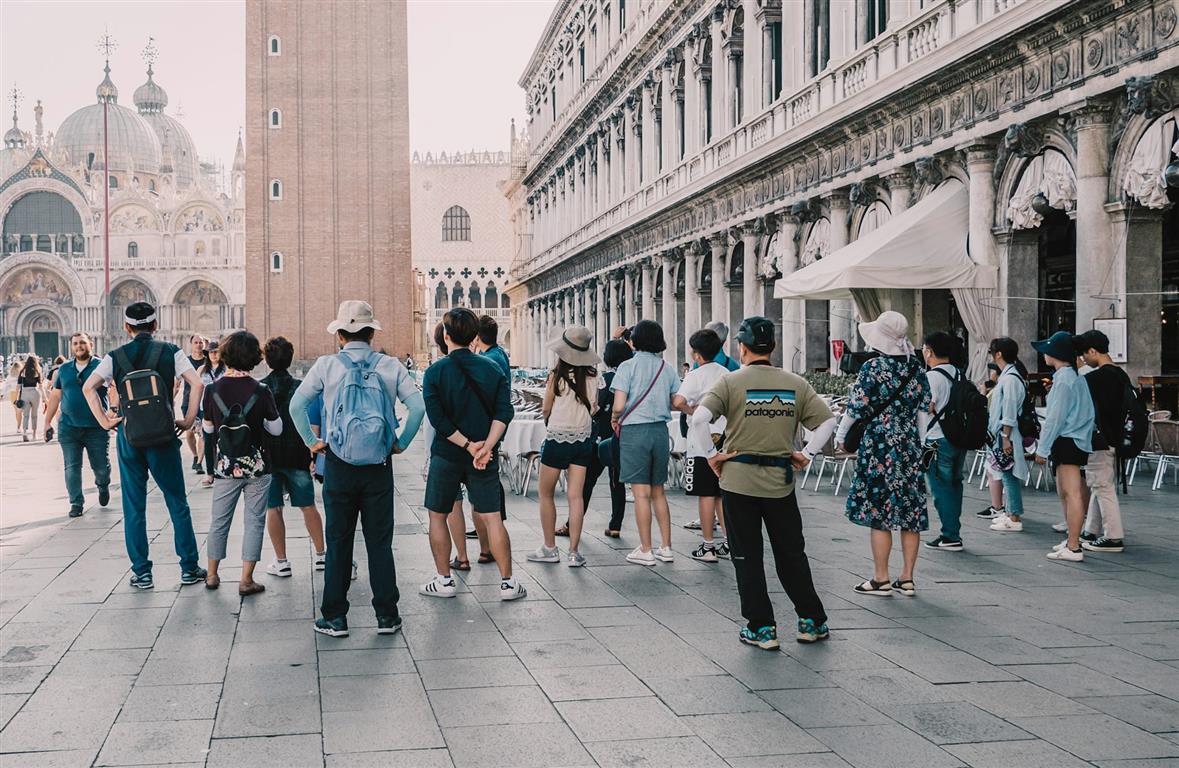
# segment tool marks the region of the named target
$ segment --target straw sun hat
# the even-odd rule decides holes
[[[593,338],[591,331],[583,326],[570,326],[559,336],[549,343],[548,349],[553,352],[563,361],[572,366],[597,366],[601,361],[599,355],[591,349]]]

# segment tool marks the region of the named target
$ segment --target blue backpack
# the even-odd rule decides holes
[[[335,406],[327,441],[333,454],[347,463],[357,466],[382,464],[391,456],[395,441],[395,417],[390,396],[375,368],[381,356],[372,352],[363,362],[357,362],[344,351],[338,356],[348,369],[345,379],[335,398]]]

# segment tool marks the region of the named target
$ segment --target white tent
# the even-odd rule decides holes
[[[969,221],[969,191],[960,181],[950,179],[905,212],[888,220],[873,231],[826,257],[779,279],[775,286],[775,298],[824,300],[852,298],[852,289],[932,289],[995,288],[998,269],[974,264],[967,251]]]

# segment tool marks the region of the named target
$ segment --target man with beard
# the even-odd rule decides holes
[[[83,513],[85,502],[82,490],[82,462],[84,450],[88,457],[98,490],[99,505],[104,507],[108,504],[111,469],[109,454],[109,433],[100,425],[92,414],[82,390],[82,385],[100,363],[93,355],[93,342],[86,333],[78,332],[71,337],[72,362],[63,364],[58,371],[48,403],[45,440],[50,441],[54,435],[52,421],[60,406],[61,415],[58,426],[58,439],[63,453],[65,480],[70,502],[69,517],[80,517]],[[105,390],[99,390],[103,408],[107,407]]]

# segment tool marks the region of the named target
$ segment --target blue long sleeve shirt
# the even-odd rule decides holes
[[[1040,457],[1048,457],[1057,438],[1063,437],[1072,439],[1081,451],[1092,452],[1092,437],[1095,421],[1095,412],[1089,388],[1072,366],[1063,366],[1054,373],[1052,386],[1047,397],[1047,411],[1041,427],[1041,433],[1036,452]]]
[[[335,355],[324,355],[318,359],[291,398],[290,411],[293,424],[301,439],[310,447],[317,439],[311,429],[308,407],[321,394],[324,402],[320,433],[324,440],[330,432],[330,415],[334,412],[336,396],[347,375],[348,367]],[[388,356],[383,356],[374,368],[382,381],[391,400],[400,400],[408,410],[404,426],[398,433],[396,444],[398,452],[405,450],[416,435],[425,414],[425,408],[422,396],[409,373],[398,359]],[[341,351],[359,362],[373,352],[369,344],[361,342],[348,342]],[[400,426],[394,414],[393,428],[396,432]]]
[[[465,349],[457,349],[427,368],[423,381],[423,395],[427,416],[436,434],[431,450],[432,454],[457,462],[469,462],[469,456],[462,448],[447,439],[457,431],[472,441],[482,441],[488,436],[492,420],[508,424],[514,416],[510,395],[510,385],[500,366],[487,357],[477,355]],[[483,399],[472,390],[472,384],[477,388]],[[483,401],[491,408],[491,414],[484,408]]]

